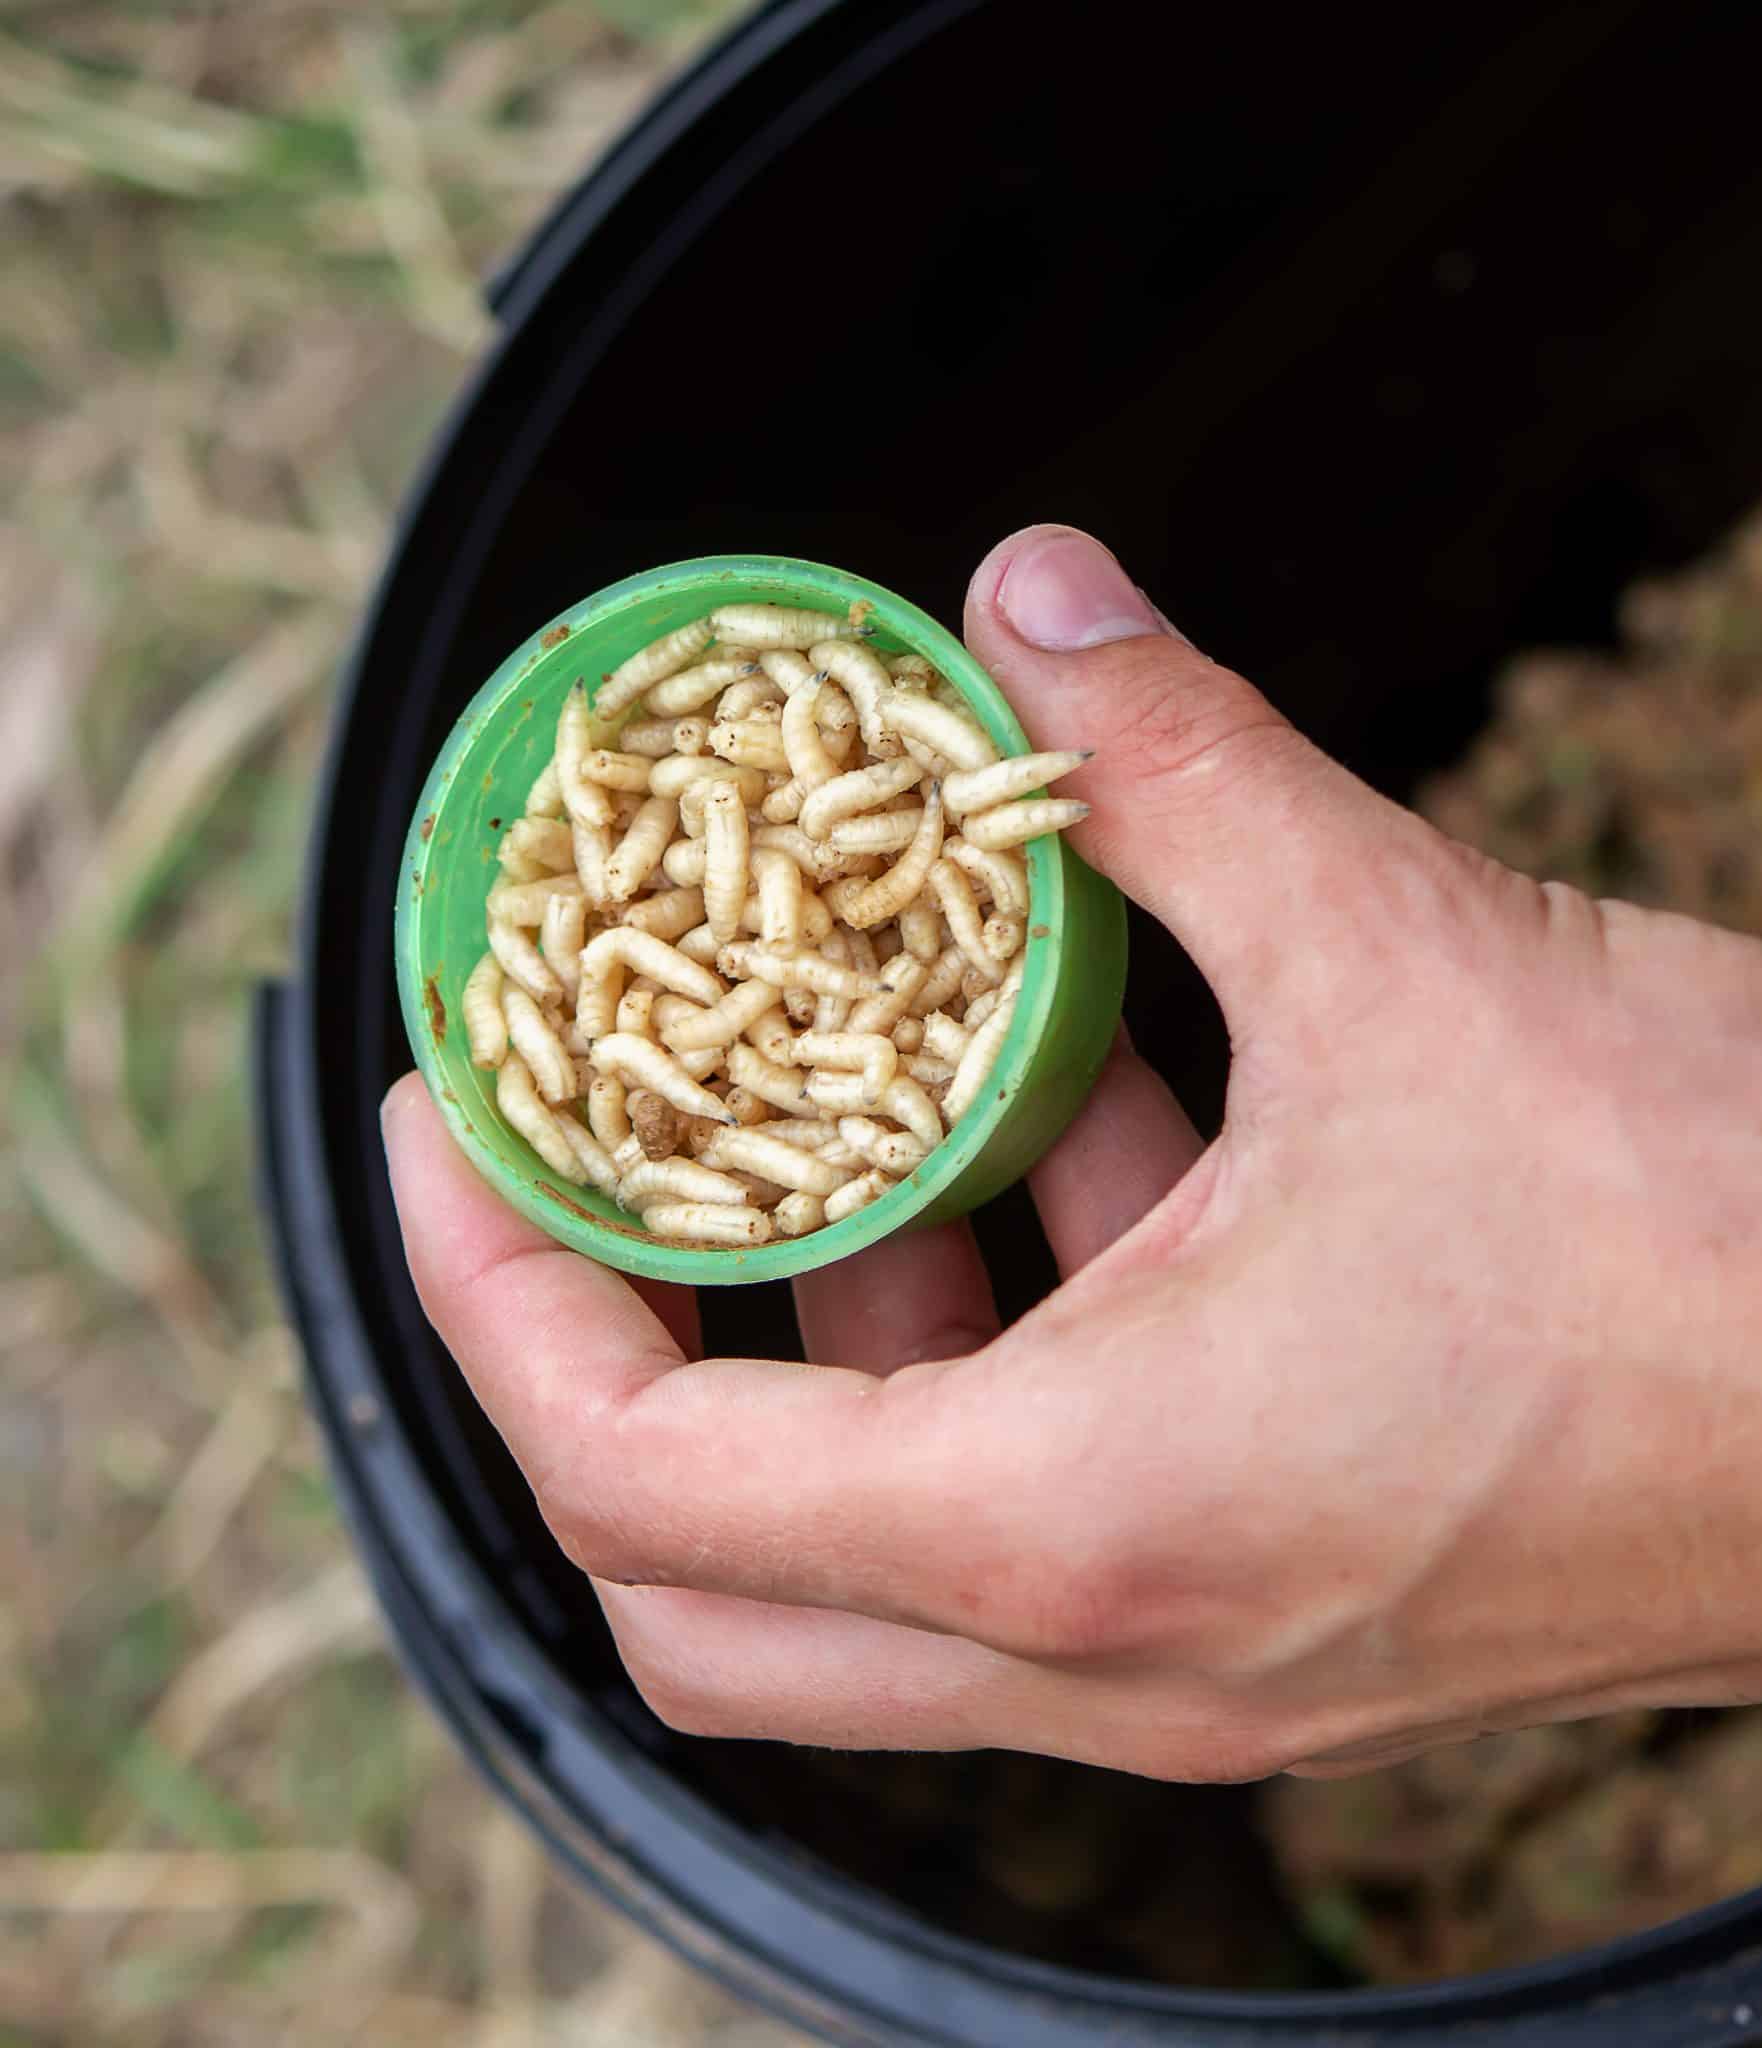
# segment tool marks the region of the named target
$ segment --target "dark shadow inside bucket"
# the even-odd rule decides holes
[[[645,248],[601,243],[560,282],[447,474],[482,478],[481,499],[429,520],[425,628],[369,675],[354,745],[374,749],[392,845],[450,720],[512,645],[558,609],[617,577],[688,554],[773,549],[849,565],[957,621],[965,578],[986,547],[1018,522],[1051,517],[1092,525],[1199,644],[1254,676],[1301,726],[1395,795],[1453,756],[1483,718],[1490,675],[1515,647],[1608,639],[1621,587],[1704,548],[1756,496],[1762,465],[1762,182],[1753,145],[1759,18],[1647,7],[1340,16],[1282,15],[1276,63],[1263,61],[1264,22],[1244,9],[1183,12],[1180,63],[1133,61],[1141,9],[1090,5],[1082,36],[1022,35],[1000,62],[996,7],[957,19],[824,119],[806,96],[776,110],[794,136],[709,222],[691,212],[758,135],[704,129],[700,161]],[[858,1757],[686,1739],[661,1728],[624,1681],[595,1612],[409,1299],[365,1107],[409,1062],[379,931],[338,966],[369,989],[362,1128],[344,1204],[385,1274],[385,1352],[406,1428],[487,1570],[581,1687],[683,1783],[790,1856],[856,1877],[944,1928],[1045,1960],[1183,1984],[1273,1987],[1331,1980],[1279,1894],[1247,1788],[1175,1788],[1015,1756]],[[1227,1070],[1221,1019],[1176,946],[1136,917],[1128,1017],[1138,1044],[1214,1128]],[[1050,1285],[1050,1259],[1024,1196],[1010,1196],[978,1221],[1005,1310],[1018,1315]],[[713,1347],[786,1354],[796,1341],[786,1296],[730,1289],[705,1298]]]

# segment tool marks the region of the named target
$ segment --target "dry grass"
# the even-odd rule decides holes
[[[405,477],[486,329],[476,280],[710,24],[717,0],[538,5],[528,0],[0,0],[0,649],[0,1587],[0,2048],[323,2043],[778,2047],[783,2042],[551,1877],[521,1831],[494,1810],[395,1671],[330,1504],[252,1213],[244,1097],[244,1005],[253,982],[280,967],[332,672]]]

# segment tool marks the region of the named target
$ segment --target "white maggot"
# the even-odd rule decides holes
[[[825,1200],[824,1214],[828,1224],[839,1222],[876,1200],[895,1183],[878,1168],[871,1168],[868,1172],[848,1181]]]
[[[760,1100],[797,1117],[815,1117],[816,1112],[805,1077],[795,1069],[777,1064],[749,1045],[737,1040],[728,1048],[727,1067],[731,1080]],[[851,1080],[860,1087],[860,1077],[851,1076]]]
[[[973,1105],[991,1070],[1008,1031],[1013,1015],[1015,991],[1010,989],[1002,992],[990,1013],[972,1034],[943,1100],[942,1115],[951,1130]]]
[[[526,1065],[544,1101],[554,1106],[573,1100],[576,1093],[575,1064],[558,1034],[532,997],[516,985],[504,985],[502,1001],[510,1041]]]
[[[706,923],[693,928],[681,936],[677,943],[678,950],[687,958],[698,964],[713,967],[720,950],[719,941]]]
[[[541,1101],[531,1073],[517,1052],[509,1052],[497,1070],[496,1097],[498,1110],[504,1120],[554,1172],[575,1184],[585,1184],[589,1175],[560,1127],[558,1117]]]
[[[709,1005],[718,1001],[724,992],[723,984],[713,972],[688,958],[677,947],[653,935],[622,924],[596,934],[581,951],[581,970],[584,978],[601,979],[615,966],[622,966],[696,1002]]]
[[[618,735],[620,748],[627,753],[639,755],[651,761],[659,759],[675,750],[675,722],[661,717],[648,717],[632,720],[623,726]]]
[[[511,881],[532,880],[542,876],[560,874],[571,867],[570,829],[561,819],[520,817],[506,830],[497,849],[498,861]]]
[[[580,1172],[579,1177],[608,1194],[614,1194],[620,1172],[609,1153],[568,1108],[551,1111],[555,1125],[575,1159]]]
[[[540,932],[540,942],[543,955],[560,982],[565,1004],[572,1010],[578,993],[580,951],[584,943],[587,907],[575,877],[569,877],[575,884],[573,893],[555,893],[546,905]]]
[[[614,851],[604,863],[603,878],[604,900],[614,903],[628,902],[659,862],[678,820],[678,803],[661,796],[650,796],[640,806]]]
[[[716,783],[704,795],[705,870],[702,887],[705,920],[720,942],[726,943],[737,938],[748,887],[749,830],[745,806],[738,790],[728,783]]]
[[[864,1102],[872,1108],[881,1102],[885,1089],[898,1071],[899,1053],[891,1038],[878,1033],[849,1030],[824,1033],[810,1030],[794,1040],[790,1049],[792,1062],[800,1066],[859,1071]]]
[[[891,734],[882,715],[882,700],[893,693],[888,671],[873,650],[856,642],[829,640],[810,649],[810,659],[842,687],[856,711],[858,727],[865,746],[876,760],[891,758],[899,753],[899,743]]]
[[[646,693],[644,710],[654,717],[677,717],[693,714],[720,696],[731,683],[754,674],[754,651],[740,648],[727,653],[719,649],[709,659],[681,671]]]
[[[963,835],[969,843],[983,850],[994,851],[1018,845],[1031,838],[1066,829],[1089,815],[1090,805],[1074,799],[1040,798],[995,806],[989,810],[968,815],[963,822]]]
[[[486,952],[478,961],[462,988],[460,1005],[473,1066],[490,1069],[499,1065],[508,1048],[509,1038],[501,1002],[504,974],[493,953]]]
[[[833,825],[827,836],[828,843],[841,852],[872,854],[898,852],[909,844],[923,815],[922,806],[915,805],[862,814]]]
[[[749,862],[757,900],[759,937],[764,945],[793,951],[803,940],[804,893],[801,869],[791,857],[779,849],[761,848],[750,851]],[[825,913],[826,927],[830,929],[830,915]]]
[[[530,930],[542,926],[551,901],[558,896],[580,899],[584,896],[583,885],[573,872],[566,875],[548,874],[526,882],[503,881],[491,888],[486,906],[487,914]]]
[[[780,989],[803,988],[815,993],[856,998],[878,991],[878,977],[841,964],[806,948],[791,952],[766,948],[739,940],[718,954],[718,965],[729,978],[754,978]]]
[[[658,1161],[644,1158],[622,1176],[616,1194],[621,1208],[640,1210],[659,1200],[738,1205],[747,1199],[743,1186],[700,1162],[675,1157]]]
[[[706,861],[706,850],[702,839],[675,839],[666,850],[661,863],[662,870],[667,879],[677,887],[700,886],[703,880]]]
[[[644,1229],[658,1238],[685,1242],[737,1246],[756,1246],[770,1241],[774,1227],[770,1215],[753,1207],[713,1204],[668,1202],[655,1204],[641,1212]]]
[[[893,732],[919,740],[949,762],[953,771],[977,771],[998,762],[996,747],[972,719],[927,696],[890,689],[885,691],[878,706],[878,715]]]
[[[952,773],[946,780],[943,793],[951,811],[960,814],[979,811],[1019,798],[1064,776],[1093,757],[1093,750],[1072,750],[1015,756],[974,770]]]
[[[767,773],[788,774],[790,765],[777,721],[750,718],[737,721],[720,721],[710,729],[709,744],[714,755],[733,764]]]
[[[595,711],[601,720],[611,720],[627,709],[654,686],[686,666],[717,637],[709,618],[690,623],[653,641],[629,657],[605,678],[595,698]]]
[[[813,1151],[769,1136],[755,1128],[728,1128],[717,1134],[702,1157],[706,1165],[757,1174],[781,1188],[826,1197],[844,1182],[848,1173],[828,1165]]]
[[[561,996],[561,984],[529,937],[508,920],[492,915],[487,920],[487,934],[491,950],[506,977],[542,1004],[558,1001]]]
[[[823,1199],[813,1195],[797,1192],[785,1196],[773,1213],[777,1230],[787,1237],[796,1237],[808,1234],[826,1223]]]
[[[905,906],[899,913],[898,926],[904,949],[927,967],[936,960],[942,949],[938,912],[930,905],[920,900]],[[944,854],[948,854],[949,842],[944,841]]]
[[[709,617],[717,638],[760,649],[808,649],[820,642],[856,638],[865,628],[854,627],[834,613],[756,603],[735,603],[717,608]]]
[[[940,1141],[943,1126],[935,1105],[921,1085],[904,1075],[897,1075],[883,1091],[879,1104],[869,1102],[864,1095],[861,1075],[821,1068],[810,1074],[806,1092],[814,1112],[840,1118],[874,1109],[909,1130],[927,1150]]]
[[[964,873],[951,862],[939,858],[928,871],[929,888],[947,922],[954,941],[970,967],[979,973],[986,985],[994,986],[1002,979],[1002,969],[984,944],[982,921],[974,895]]]
[[[655,1090],[687,1115],[708,1117],[718,1122],[731,1121],[719,1097],[695,1080],[676,1056],[650,1040],[633,1034],[609,1033],[595,1041],[594,1060],[601,1071],[614,1074],[628,1084]]]
[[[982,940],[993,959],[1001,963],[1008,962],[1021,948],[1025,934],[1024,921],[1019,917],[994,915],[985,919],[982,928]]]
[[[921,779],[918,765],[908,758],[880,761],[839,775],[813,790],[804,801],[800,815],[800,830],[811,840],[823,839],[833,825],[860,812],[874,809],[913,787]]]
[[[840,854],[828,846],[810,839],[797,823],[767,823],[752,829],[751,845],[786,852],[811,880],[822,883],[849,875],[859,863],[855,857]]]
[[[644,979],[634,982],[624,990],[619,999],[615,1014],[614,1031],[653,1038],[654,1034],[651,1019],[657,991],[652,981]]]
[[[925,1050],[938,1059],[958,1064],[970,1041],[971,1033],[967,1026],[937,1009],[924,1019],[923,1042]]]
[[[1030,906],[1030,888],[1023,856],[1009,851],[993,851],[974,846],[963,837],[950,835],[944,842],[944,856],[962,869],[979,893],[988,897],[994,910],[999,914],[1026,918]]]
[[[580,771],[584,780],[600,787],[626,793],[647,793],[653,762],[641,754],[594,747],[583,754]]]
[[[572,851],[575,868],[587,901],[597,908],[607,901],[606,869],[613,849],[612,835],[609,826],[575,818],[572,822]]]
[[[917,1170],[928,1156],[929,1149],[914,1136],[905,1132],[891,1131],[867,1116],[854,1115],[840,1118],[838,1128],[841,1138],[870,1164],[901,1179]]]
[[[588,1123],[594,1137],[610,1154],[631,1134],[632,1126],[628,1111],[628,1092],[624,1083],[618,1077],[596,1073],[586,1093]]]
[[[847,1029],[858,1032],[892,1032],[904,1017],[912,1002],[927,980],[930,970],[913,955],[901,952],[888,961],[880,970],[878,993],[860,1000],[849,1014]]]
[[[559,777],[554,755],[529,789],[524,808],[526,816],[537,818],[554,818],[564,809]]]
[[[623,913],[621,921],[627,927],[645,932],[666,941],[675,941],[704,920],[703,891],[698,886],[679,886],[657,892],[634,904]],[[675,842],[681,844],[697,845],[701,842]]]
[[[662,1039],[674,1052],[685,1053],[730,1045],[764,1014],[778,1007],[778,990],[762,982],[742,982],[710,1006],[693,1010],[693,1014],[660,1027]]]
[[[959,992],[962,978],[967,969],[965,957],[957,946],[950,945],[940,953],[930,968],[923,984],[908,1005],[908,1013],[923,1016],[951,1001]]]
[[[894,917],[918,896],[940,861],[944,824],[940,785],[931,783],[911,839],[898,861],[883,875],[846,899],[843,921],[860,932]]]
[[[761,716],[776,722],[788,692],[762,669],[759,673],[747,676],[734,682],[718,697],[715,708],[716,722],[737,722],[751,716]]]

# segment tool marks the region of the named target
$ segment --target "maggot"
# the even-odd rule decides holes
[[[943,811],[939,784],[930,784],[911,839],[898,861],[883,875],[849,897],[842,912],[844,922],[860,931],[894,917],[918,895],[939,863],[943,837]]]
[[[622,1176],[616,1194],[621,1207],[640,1210],[659,1199],[720,1204],[739,1204],[745,1201],[745,1189],[726,1176],[701,1163],[680,1158],[653,1159],[646,1157]]]
[[[663,1201],[641,1211],[644,1229],[659,1238],[685,1242],[740,1246],[755,1246],[769,1242],[773,1234],[772,1218],[763,1211],[748,1206]]]
[[[859,1070],[865,1103],[878,1106],[886,1088],[898,1069],[899,1053],[891,1038],[878,1032],[847,1030],[831,1032],[807,1031],[795,1040],[791,1048],[792,1061],[800,1066]]]
[[[510,1044],[501,1002],[504,974],[492,951],[484,953],[463,985],[460,1001],[473,1066],[491,1068],[499,1065]]]
[[[839,1222],[880,1197],[895,1184],[885,1172],[872,1167],[868,1172],[848,1181],[825,1200],[824,1214],[828,1224]]]
[[[822,1196],[830,1195],[849,1175],[824,1163],[815,1151],[773,1138],[754,1128],[728,1128],[717,1134],[702,1157],[712,1167],[738,1169],[760,1175],[783,1189]]]
[[[678,820],[678,804],[664,795],[653,795],[643,802],[620,842],[604,864],[604,899],[619,904],[628,901],[659,862]]]
[[[748,888],[749,827],[740,792],[730,783],[716,783],[704,795],[704,839],[706,851],[702,892],[706,921],[719,940],[726,943],[737,936]]]
[[[950,810],[959,814],[981,811],[1001,803],[1021,798],[1069,773],[1093,757],[1093,750],[1071,750],[1018,756],[947,776],[943,791]]]
[[[867,647],[853,642],[829,640],[810,649],[810,659],[844,689],[855,709],[861,737],[870,754],[879,760],[897,756],[901,748],[882,717],[882,700],[893,693],[889,674],[877,655]]]
[[[855,637],[869,629],[853,627],[835,614],[808,609],[784,607],[761,603],[734,603],[715,609],[709,622],[718,638],[759,649],[807,649],[819,642]]]
[[[647,644],[620,664],[603,680],[594,700],[595,710],[600,720],[610,720],[626,710],[654,686],[686,666],[718,636],[710,618],[689,623]]]
[[[919,766],[908,758],[877,762],[839,775],[813,790],[803,803],[799,821],[801,830],[810,840],[823,839],[833,824],[860,812],[872,810],[914,786],[920,778]]]
[[[953,771],[977,771],[998,762],[996,747],[972,719],[930,697],[888,689],[879,700],[878,715],[890,730],[898,734],[918,739],[952,764]]]
[[[675,1056],[651,1041],[635,1035],[611,1033],[596,1040],[593,1059],[602,1072],[614,1073],[628,1084],[653,1089],[688,1115],[709,1117],[721,1123],[730,1120],[719,1098],[691,1076]]]
[[[730,684],[755,673],[755,652],[749,649],[717,650],[710,658],[682,670],[649,691],[644,698],[644,711],[652,717],[681,717],[694,714],[720,696]]]
[[[580,958],[583,978],[603,978],[614,964],[647,976],[665,988],[706,1005],[716,1003],[724,992],[723,984],[712,971],[687,958],[673,944],[625,924],[600,932],[584,947]]]
[[[984,943],[982,920],[969,883],[961,870],[946,860],[938,859],[929,870],[928,884],[947,922],[954,941],[968,964],[990,987],[1001,980],[1003,971]]]
[[[1066,829],[1089,815],[1090,805],[1074,799],[1040,798],[995,806],[988,810],[968,815],[963,822],[963,836],[972,846],[993,851],[1018,845],[1031,838]]]

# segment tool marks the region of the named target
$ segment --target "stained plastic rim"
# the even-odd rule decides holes
[[[999,687],[957,638],[923,610],[884,587],[829,565],[776,556],[710,556],[669,564],[608,586],[549,620],[510,653],[461,713],[430,771],[411,819],[399,878],[394,940],[400,1006],[418,1069],[454,1137],[480,1174],[520,1212],[565,1246],[626,1272],[685,1285],[746,1284],[789,1277],[835,1263],[908,1226],[951,1188],[980,1157],[1026,1081],[1052,1012],[1065,931],[1066,881],[1057,842],[1043,837],[1024,845],[1030,884],[1029,922],[1048,935],[1030,946],[1012,1023],[981,1098],[915,1173],[853,1216],[797,1238],[751,1248],[693,1249],[630,1234],[634,1226],[610,1224],[583,1206],[592,1191],[557,1188],[536,1156],[504,1126],[498,1137],[526,1155],[520,1172],[486,1139],[449,1085],[428,1024],[425,989],[436,964],[430,938],[441,920],[426,913],[428,867],[449,819],[476,787],[468,768],[495,731],[495,717],[567,626],[570,642],[633,610],[702,590],[705,610],[713,609],[717,583],[762,587],[780,602],[828,604],[838,610],[867,601],[876,630],[925,655],[952,682],[1005,752],[1027,751],[1028,739]]]

